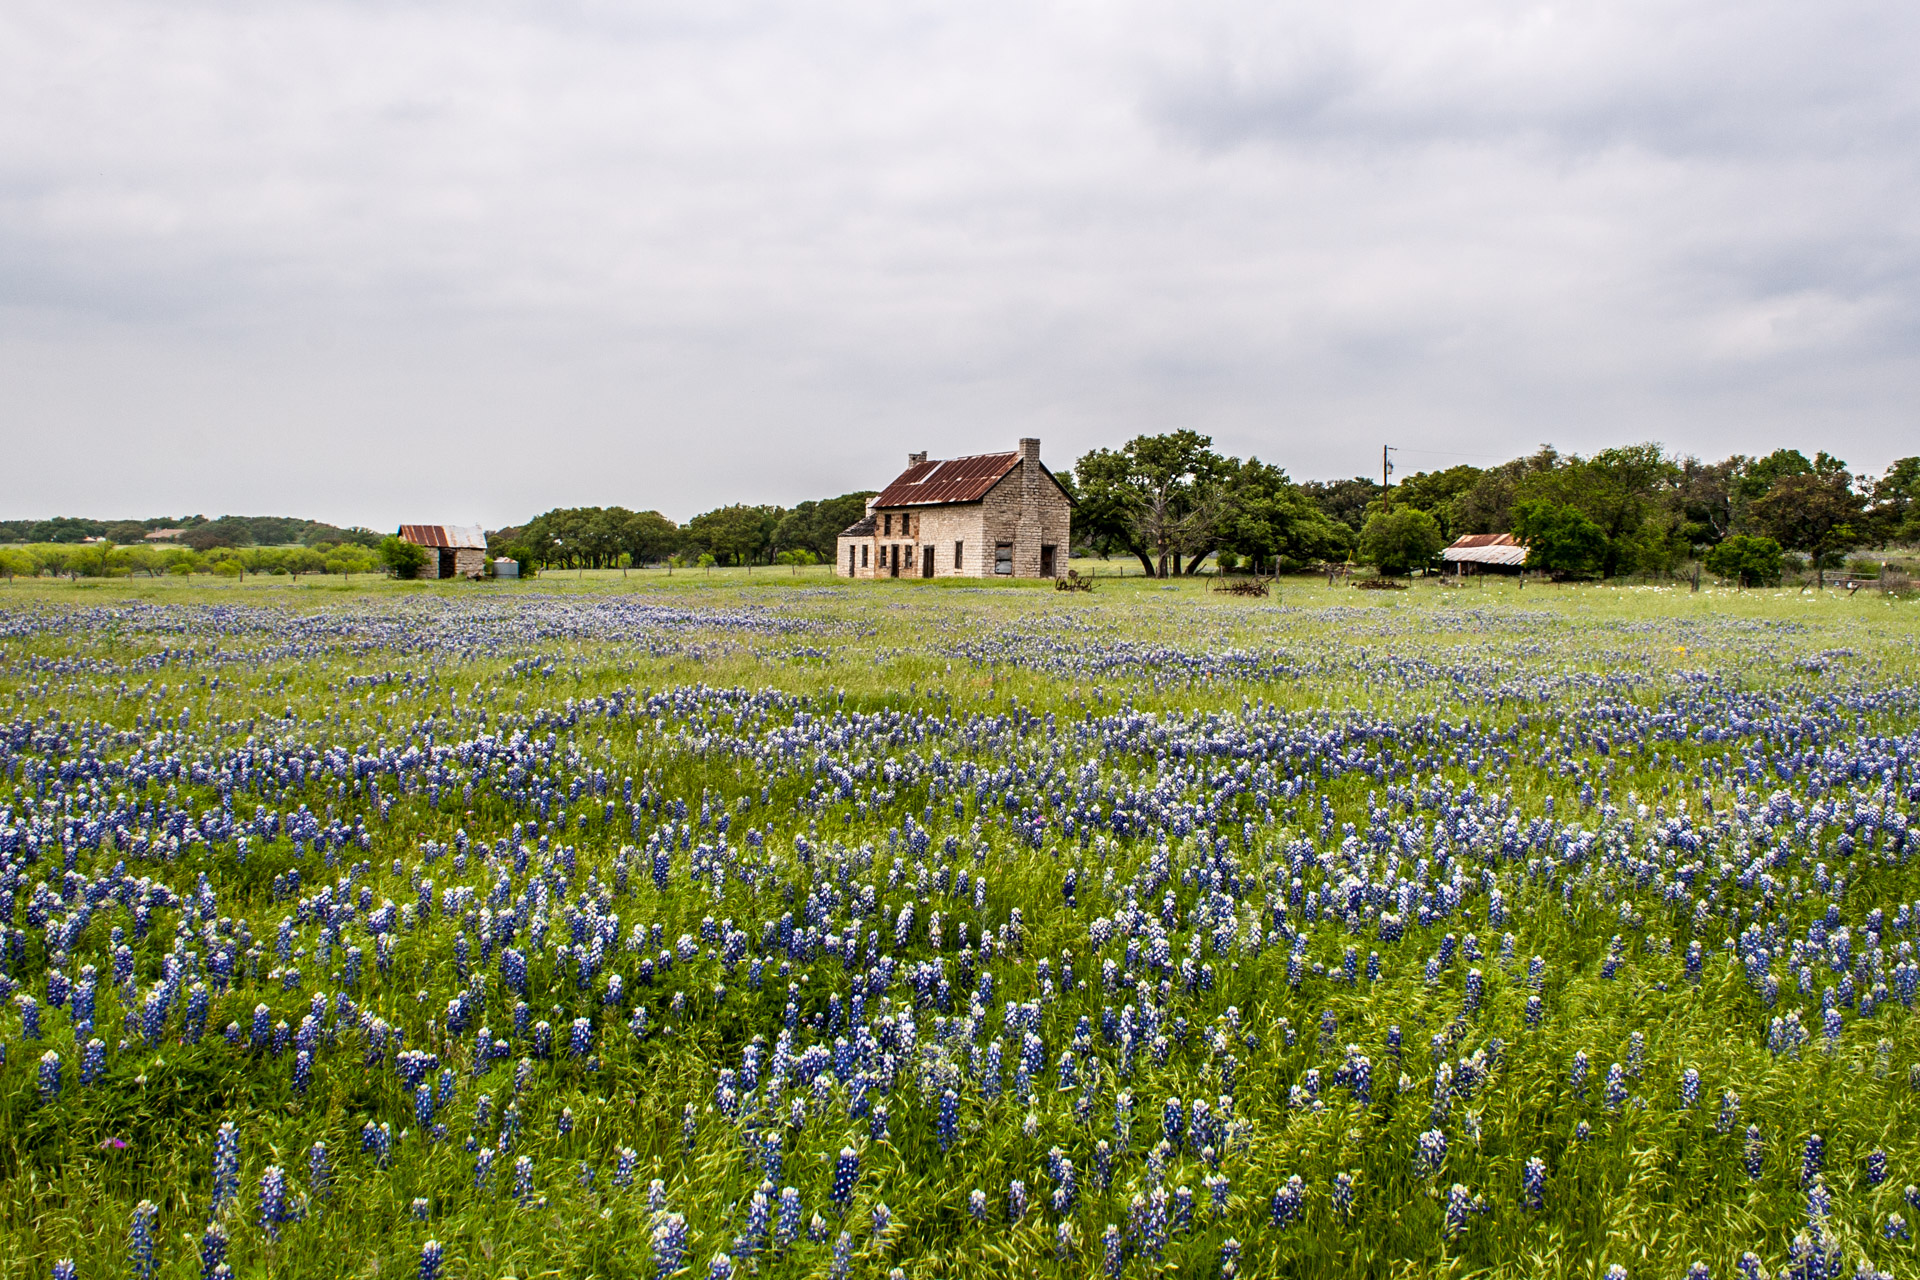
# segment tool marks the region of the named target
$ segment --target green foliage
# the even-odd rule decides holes
[[[1518,503],[1513,509],[1513,535],[1528,546],[1527,567],[1565,577],[1586,577],[1599,570],[1607,551],[1609,541],[1602,529],[1580,510],[1544,499],[1533,499]]]
[[[1430,514],[1411,507],[1396,506],[1386,511],[1378,511],[1369,517],[1360,534],[1357,553],[1363,562],[1375,565],[1385,574],[1404,574],[1416,567],[1427,567],[1445,545],[1438,523]]]
[[[1462,502],[1475,488],[1486,473],[1481,469],[1470,465],[1458,465],[1441,471],[1417,473],[1400,481],[1392,490],[1393,505],[1405,504],[1427,512],[1435,518],[1444,541],[1449,543],[1467,530],[1463,527]]]
[[[1805,553],[1822,575],[1845,551],[1867,540],[1864,497],[1854,490],[1849,474],[1829,469],[1786,474],[1772,484],[1764,497],[1753,503],[1751,512],[1754,523],[1785,549]]]
[[[1725,539],[1712,548],[1705,557],[1704,564],[1708,570],[1720,576],[1737,580],[1743,588],[1778,583],[1782,572],[1781,546],[1773,539],[1748,535],[1735,535]]]
[[[429,555],[428,550],[393,534],[382,541],[380,548],[381,562],[399,578],[411,579],[428,563]],[[288,573],[300,572],[290,561],[284,561]]]
[[[687,522],[685,532],[688,543],[704,549],[719,564],[739,565],[766,562],[770,557],[774,532],[783,513],[778,507],[735,504],[697,515]]]
[[[1352,536],[1357,538],[1366,521],[1370,508],[1379,498],[1382,491],[1380,483],[1365,476],[1328,482],[1310,480],[1300,486],[1301,492],[1332,520],[1346,526]]]
[[[1257,573],[1264,567],[1295,567],[1318,560],[1344,559],[1353,543],[1347,528],[1330,517],[1280,470],[1253,458],[1235,468],[1226,487],[1217,537],[1219,546],[1248,560]]]
[[[783,550],[802,549],[810,551],[817,559],[805,563],[831,562],[835,559],[839,534],[864,516],[866,500],[877,491],[865,490],[828,499],[803,501],[782,515],[772,535],[772,545]]]

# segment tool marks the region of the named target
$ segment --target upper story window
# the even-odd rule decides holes
[[[889,512],[882,516],[883,526],[882,531],[884,536],[891,536],[892,532],[892,516]]]

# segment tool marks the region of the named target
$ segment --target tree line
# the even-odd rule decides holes
[[[682,526],[657,511],[631,511],[621,507],[585,507],[552,509],[520,525],[488,533],[489,553],[547,568],[604,568],[661,563],[738,565],[819,563],[834,559],[837,535],[864,515],[866,501],[876,491],[866,490],[821,500],[804,501],[791,508],[768,505],[733,504],[695,515]]]
[[[101,540],[123,545],[142,543],[154,530],[181,529],[179,543],[201,553],[217,547],[293,546],[313,547],[349,543],[370,548],[378,546],[383,535],[361,527],[342,527],[297,517],[224,515],[210,520],[202,514],[184,517],[151,517],[135,520],[103,520],[75,517],[58,517],[42,520],[0,520],[0,543],[66,545]]]
[[[1219,565],[1279,570],[1350,557],[1395,574],[1431,564],[1443,547],[1462,535],[1508,533],[1529,546],[1528,567],[1572,578],[1670,572],[1697,560],[1712,572],[1751,584],[1778,579],[1787,556],[1800,556],[1822,576],[1857,548],[1920,541],[1920,458],[1902,458],[1879,477],[1854,473],[1840,460],[1820,451],[1811,459],[1793,449],[1707,462],[1648,443],[1601,450],[1586,458],[1549,447],[1490,468],[1462,466],[1415,474],[1389,488],[1369,478],[1296,484],[1272,464],[1221,456],[1201,433],[1180,431],[1136,438],[1118,449],[1092,450],[1063,479],[1075,496],[1074,541],[1098,552],[1136,556],[1150,576],[1195,571],[1210,554]]]
[[[185,576],[202,573],[243,578],[248,575],[361,574],[394,567],[378,550],[353,542],[324,542],[312,547],[246,547],[216,546],[201,552],[187,546],[120,545],[103,540],[89,543],[42,543],[0,548],[0,578],[37,577]]]

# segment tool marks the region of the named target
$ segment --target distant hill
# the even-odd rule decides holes
[[[89,538],[105,538],[122,545],[142,542],[150,531],[157,529],[183,529],[181,541],[201,551],[214,546],[305,545],[347,542],[376,547],[384,535],[361,527],[342,528],[322,522],[293,517],[227,515],[212,519],[197,515],[182,518],[164,517],[114,520],[62,517],[43,520],[0,520],[0,543],[77,543]]]

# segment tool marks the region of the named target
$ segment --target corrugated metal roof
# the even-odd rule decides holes
[[[1527,558],[1527,547],[1515,541],[1509,533],[1464,535],[1442,551],[1442,558],[1447,561],[1516,566],[1524,564]]]
[[[399,536],[405,541],[426,547],[458,549],[487,549],[482,526],[454,526],[402,524],[399,529]]]
[[[911,466],[886,487],[874,501],[874,507],[880,508],[977,502],[1020,461],[1019,453],[1014,451],[927,462]]]

